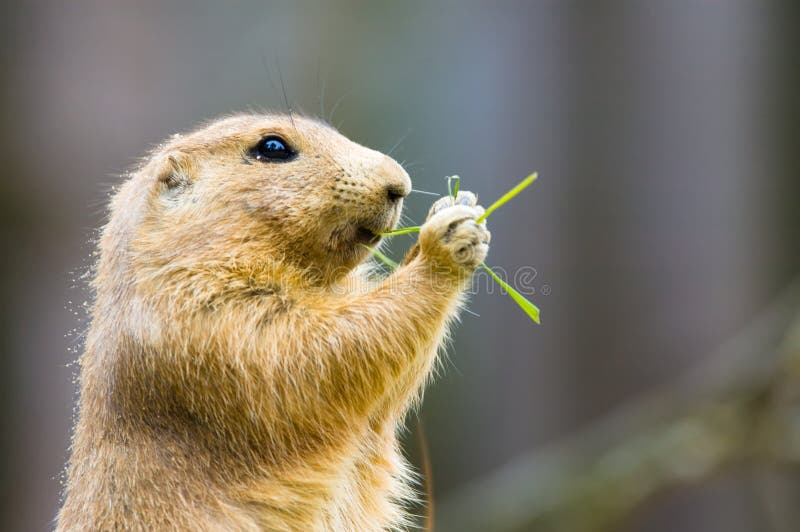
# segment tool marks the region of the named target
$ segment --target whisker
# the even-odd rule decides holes
[[[403,167],[407,172],[411,169],[416,167],[418,163],[414,162],[408,162],[408,161],[404,159],[403,161],[399,163],[401,167]]]
[[[280,66],[280,62],[276,59],[279,77],[285,105],[287,108],[291,123],[297,133],[297,129],[294,121],[292,109],[289,103],[287,94],[282,74],[282,70]]]
[[[333,123],[334,116],[336,111],[345,98],[351,94],[355,90],[354,88],[347,91],[338,98],[331,110],[329,120],[328,118],[328,123]]]
[[[267,77],[268,82],[272,90],[275,90],[276,87],[272,78],[271,72],[268,66],[266,57],[266,53],[263,45],[260,50],[260,56],[263,68],[265,73]]]
[[[428,195],[437,196],[437,197],[442,195],[437,193],[425,191],[417,189],[411,189],[411,191],[410,192]]]
[[[399,222],[400,222],[402,227],[418,225],[406,214],[402,212]]]
[[[391,148],[386,154],[387,156],[391,156],[395,149],[397,149],[400,145],[408,136],[411,132],[411,129],[408,129],[400,138]]]
[[[324,119],[325,115],[325,96],[327,81],[327,75],[323,73],[321,81],[320,105],[320,118]],[[320,76],[318,68],[318,77]]]
[[[462,308],[462,311],[474,316],[480,318],[480,315],[475,312],[470,310],[467,308]]]

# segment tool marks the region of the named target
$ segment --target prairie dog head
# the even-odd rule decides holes
[[[404,198],[411,190],[409,175],[390,157],[352,142],[326,124],[308,118],[279,115],[241,115],[222,119],[187,135],[177,135],[164,144],[122,188],[112,203],[112,217],[101,242],[102,253],[127,256],[125,263],[173,265],[196,270],[214,264],[234,264],[243,271],[256,270],[263,261],[278,260],[326,275],[335,270],[344,274],[363,260],[368,252],[361,244],[373,244],[380,238],[375,234],[393,228],[399,220]]]

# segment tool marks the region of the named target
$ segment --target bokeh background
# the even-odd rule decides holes
[[[0,14],[1,115],[0,261],[0,412],[3,420],[0,479],[3,530],[47,530],[57,510],[75,403],[74,361],[79,354],[89,295],[83,275],[92,261],[91,239],[102,222],[109,189],[151,147],[171,134],[221,114],[255,108],[286,109],[281,79],[291,108],[327,118],[354,141],[387,152],[405,163],[418,189],[441,192],[446,175],[457,173],[487,203],[535,169],[541,177],[533,187],[493,216],[491,263],[509,270],[525,265],[536,269],[533,300],[542,308],[542,325],[536,328],[506,296],[479,291],[457,330],[444,372],[427,392],[420,416],[427,432],[436,501],[442,505],[475,482],[526,453],[553,446],[655,390],[670,386],[751,321],[800,269],[799,179],[800,31],[797,2],[699,0],[595,2],[533,0],[526,2],[266,2],[54,1],[4,2]],[[746,465],[649,497],[620,527],[621,531],[768,531],[763,501],[755,494],[753,473]],[[421,222],[432,198],[412,194],[406,211],[413,222]],[[411,459],[421,461],[412,417],[408,436]],[[391,250],[397,257],[411,240],[396,239]],[[437,522],[439,530],[453,530],[444,513]],[[797,491],[781,494],[797,507]],[[800,475],[782,471],[796,488]]]

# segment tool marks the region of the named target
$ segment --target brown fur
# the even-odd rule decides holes
[[[310,119],[277,115],[242,115],[223,119],[185,136],[176,136],[159,148],[116,192],[99,245],[92,324],[81,361],[81,392],[64,503],[58,517],[58,530],[379,530],[403,528],[408,523],[402,505],[413,496],[410,470],[399,450],[396,434],[405,414],[419,396],[469,278],[488,250],[488,231],[474,220],[482,211],[470,193],[460,194],[456,205],[447,197],[436,204],[405,264],[383,281],[371,281],[362,263],[369,254],[357,241],[357,227],[384,231],[397,224],[402,203],[387,201],[386,186],[410,190],[408,174],[392,159],[351,142],[326,125]],[[280,134],[300,155],[289,162],[260,162],[248,152],[265,134]]]

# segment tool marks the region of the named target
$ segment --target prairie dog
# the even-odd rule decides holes
[[[80,397],[63,506],[58,515],[57,530],[392,530],[408,525],[403,503],[414,497],[410,469],[400,454],[396,433],[405,414],[419,396],[471,276],[488,251],[489,231],[476,221],[483,211],[469,191],[437,200],[404,264],[387,278],[374,282],[362,265],[379,236],[396,225],[411,182],[406,172],[391,158],[350,141],[325,123],[297,116],[248,114],[223,118],[187,135],[177,135],[155,150],[113,195],[108,222],[102,232],[93,285],[92,323],[80,361]]]

